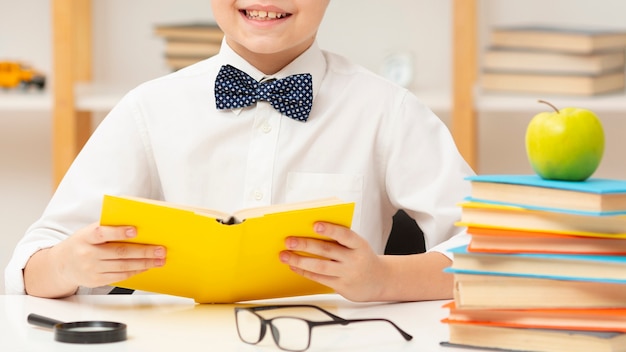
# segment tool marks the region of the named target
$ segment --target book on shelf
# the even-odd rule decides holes
[[[449,341],[441,342],[441,346],[468,348],[490,349],[500,351],[567,352],[626,352],[626,334],[617,332],[586,331],[547,329],[496,327],[481,325],[448,323]]]
[[[490,44],[495,47],[509,48],[528,49],[574,53],[591,53],[600,51],[615,50],[626,48],[626,31],[622,30],[591,28],[572,28],[538,25],[517,25],[519,26],[496,27],[492,29],[491,33]]]
[[[626,308],[626,284],[606,281],[587,281],[561,280],[518,275],[517,276],[497,275],[486,273],[467,273],[453,272],[454,282],[453,290],[454,300],[457,307],[465,309],[529,309],[582,308],[586,309],[597,308]]]
[[[471,182],[471,195],[470,200],[522,206],[530,209],[547,210],[556,210],[560,209],[568,211],[586,213],[593,215],[626,213],[626,180],[593,178],[578,182],[555,180],[546,180],[534,174],[521,175],[503,174],[492,174],[470,176],[465,178]]]
[[[483,90],[489,92],[507,92],[511,93],[544,94],[570,96],[593,96],[612,93],[623,92],[625,85],[624,69],[619,70],[593,75],[576,74],[578,75],[564,74],[536,73],[525,73],[494,71],[485,71],[481,73],[480,85]]]
[[[194,22],[192,23],[162,24],[155,25],[154,30],[154,34],[168,40],[202,41],[207,42],[221,42],[224,35],[223,31],[215,23],[207,22]]]
[[[170,40],[165,43],[165,48],[164,53],[166,57],[185,57],[208,58],[218,53],[221,46],[221,42],[212,42],[190,41]]]
[[[614,215],[591,215],[565,211],[566,210],[552,211],[530,209],[518,206],[488,203],[484,202],[467,201],[461,203],[461,217],[459,225],[466,226],[511,229],[518,229],[530,231],[539,231],[553,233],[566,233],[575,235],[600,236],[612,234],[622,237],[626,232],[626,215],[622,214]]]
[[[511,254],[480,252],[469,252],[466,244],[449,250],[454,256],[454,260],[449,270],[454,273],[477,273],[486,274],[522,276],[563,280],[606,281],[626,284],[626,256],[616,255],[553,254],[543,253],[515,253]]]
[[[537,231],[529,231],[510,229],[479,227],[468,227],[467,232],[471,237],[468,247],[469,252],[517,253],[548,253],[626,255],[626,236],[593,234],[595,236],[560,234]]]
[[[182,56],[166,56],[165,61],[168,67],[175,71],[194,64],[206,59],[206,57]]]
[[[517,49],[510,49],[498,47],[490,47],[485,52],[483,56],[483,69],[487,71],[493,71],[523,73],[570,74],[596,75],[621,69],[624,69],[626,62],[624,49],[583,54]]]
[[[138,235],[127,242],[162,245],[168,249],[164,267],[150,269],[113,285],[133,289],[192,298],[199,303],[229,303],[251,300],[332,292],[330,288],[296,274],[278,259],[279,252],[285,249],[284,241],[286,237],[294,235],[328,240],[313,232],[314,221],[325,221],[347,226],[351,225],[354,203],[349,203],[333,198],[247,209],[230,214],[208,209],[181,205],[141,198],[104,195],[100,221],[102,225],[136,225]]]
[[[475,309],[459,308],[453,301],[447,303],[442,307],[449,310],[448,316],[441,321],[445,323],[466,324],[472,324],[490,326],[552,329],[626,332],[626,308],[601,308],[587,309],[583,308],[573,309],[569,308],[521,309]]]

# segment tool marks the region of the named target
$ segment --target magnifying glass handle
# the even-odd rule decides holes
[[[53,328],[57,324],[63,323],[64,322],[60,321],[50,318],[42,316],[37,314],[32,313],[28,315],[27,320],[30,324],[46,328]]]

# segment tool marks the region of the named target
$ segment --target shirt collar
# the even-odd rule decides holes
[[[258,81],[264,78],[271,78],[280,79],[291,75],[303,73],[308,73],[312,75],[313,87],[313,98],[315,99],[325,75],[327,63],[324,55],[316,41],[304,52],[290,63],[274,75],[266,75],[237,54],[227,43],[224,37],[219,54],[220,62],[222,65],[229,64],[246,73]]]

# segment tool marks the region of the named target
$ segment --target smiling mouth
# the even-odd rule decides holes
[[[291,13],[283,13],[271,11],[255,10],[240,10],[247,18],[255,20],[274,20],[284,18],[291,16]]]

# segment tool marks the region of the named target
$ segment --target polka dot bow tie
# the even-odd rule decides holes
[[[224,65],[220,70],[216,79],[215,86],[216,108],[220,110],[246,107],[254,104],[258,101],[267,101],[279,112],[297,121],[306,122],[312,106],[312,76],[308,74],[300,74],[289,76],[283,79],[258,82],[244,72],[230,65]]]

